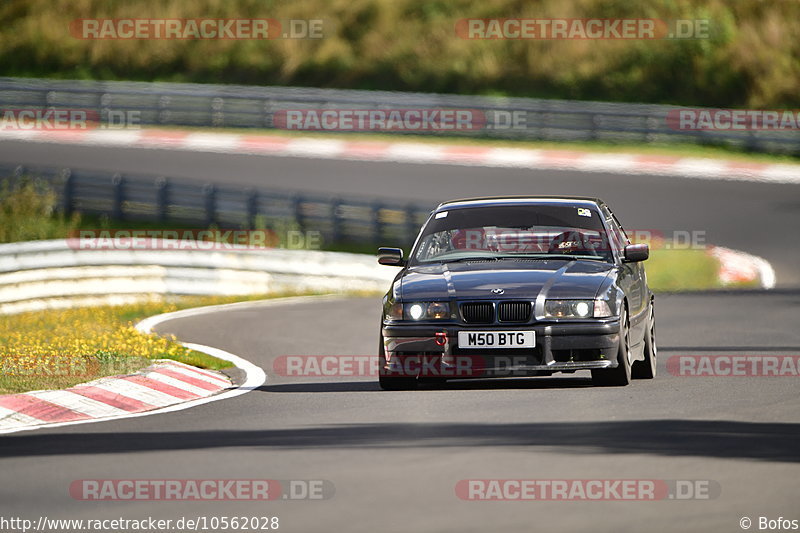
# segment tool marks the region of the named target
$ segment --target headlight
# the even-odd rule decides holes
[[[432,320],[448,319],[451,318],[451,311],[449,302],[414,302],[416,303],[405,304],[405,311],[404,316],[413,320],[421,320],[425,319]]]
[[[445,319],[450,317],[450,308],[449,303],[443,302],[430,302],[427,307],[427,312],[428,318],[435,319]]]
[[[419,303],[413,303],[408,308],[408,314],[412,319],[417,320],[421,319],[426,313],[426,307]]]
[[[600,318],[612,316],[608,303],[603,300],[545,300],[545,317],[550,318]]]

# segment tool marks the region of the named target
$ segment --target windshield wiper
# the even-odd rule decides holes
[[[603,257],[597,256],[567,255],[566,254],[544,254],[540,255],[530,255],[508,256],[503,256],[498,259],[527,260],[547,260],[556,259],[572,261],[583,260],[595,260],[604,261]]]
[[[440,263],[462,262],[477,261],[475,262],[484,261],[496,261],[501,258],[497,256],[473,256],[471,257],[465,257],[453,259],[449,259],[441,260]]]

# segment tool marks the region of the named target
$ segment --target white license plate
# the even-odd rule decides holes
[[[462,348],[531,348],[535,347],[535,331],[460,331],[458,334],[458,345]]]

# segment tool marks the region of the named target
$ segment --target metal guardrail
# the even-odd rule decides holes
[[[68,307],[141,301],[159,295],[238,295],[298,291],[340,292],[351,290],[384,291],[396,272],[378,265],[373,256],[337,252],[267,249],[259,250],[237,247],[209,251],[146,248],[78,249],[67,239],[0,244],[0,314]]]
[[[91,110],[104,122],[118,114],[134,111],[143,125],[246,128],[276,128],[275,116],[278,111],[302,109],[458,109],[480,110],[485,113],[486,124],[480,128],[464,131],[417,131],[404,133],[560,141],[582,141],[593,140],[615,142],[670,143],[675,142],[730,145],[754,151],[782,153],[800,153],[800,136],[794,131],[777,132],[761,131],[687,131],[670,128],[667,123],[667,112],[680,109],[676,106],[519,98],[480,97],[459,95],[280,87],[130,82],[75,81],[17,78],[0,78],[0,109],[37,109],[58,108]],[[504,121],[513,112],[522,113],[526,126],[521,128],[504,128]]]
[[[58,196],[59,211],[67,215],[77,211],[88,214],[105,215],[116,221],[137,222],[153,222],[186,229],[214,225],[223,229],[270,229],[278,233],[319,231],[323,245],[353,244],[364,245],[394,244],[409,246],[433,207],[414,204],[395,204],[366,199],[328,197],[254,188],[245,189],[180,181],[162,176],[150,176],[77,170],[65,168],[9,166],[0,165],[0,180],[10,178],[12,184],[25,176],[45,180]]]

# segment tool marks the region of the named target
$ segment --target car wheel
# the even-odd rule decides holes
[[[616,368],[604,369],[595,369],[591,370],[593,384],[600,386],[625,386],[629,384],[631,379],[631,363],[629,326],[627,316],[627,312],[624,308],[620,316],[620,325],[619,344],[617,354],[617,358],[618,364]]]
[[[383,375],[387,371],[384,369],[385,359],[385,353],[382,335],[379,341],[378,367],[379,371],[379,385],[381,389],[390,391],[413,390],[418,387],[418,383],[416,377],[402,377]]]
[[[403,378],[379,376],[379,384],[381,389],[389,391],[415,390],[419,386],[416,378],[401,377]]]
[[[417,380],[419,384],[423,384],[428,385],[440,387],[447,385],[447,378],[435,377],[429,377],[427,378],[420,378]]]
[[[657,351],[655,330],[654,304],[651,300],[648,325],[644,341],[644,360],[634,362],[632,368],[632,377],[635,379],[652,379],[655,377],[657,368]]]

